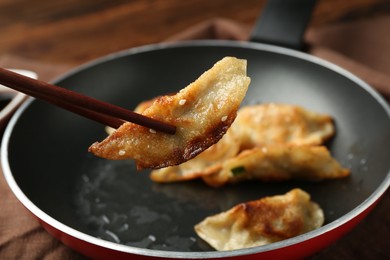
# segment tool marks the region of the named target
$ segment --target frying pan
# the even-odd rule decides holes
[[[252,81],[243,105],[269,102],[295,104],[317,112],[331,114],[335,121],[337,135],[327,144],[332,154],[342,165],[351,169],[352,175],[346,179],[318,182],[291,181],[282,183],[250,182],[213,189],[198,181],[169,184],[157,184],[149,180],[148,171],[136,172],[132,161],[111,161],[97,158],[87,152],[87,147],[92,143],[105,137],[104,126],[31,98],[15,113],[5,131],[2,142],[1,157],[4,175],[12,190],[24,206],[34,214],[46,230],[67,245],[91,258],[130,259],[169,258],[202,259],[227,257],[245,259],[289,259],[306,257],[322,249],[354,227],[373,208],[390,184],[389,160],[390,148],[390,110],[385,100],[374,90],[363,81],[339,67],[299,51],[277,46],[252,42],[216,41],[209,40],[191,42],[145,46],[116,53],[91,62],[76,69],[56,80],[54,84],[124,107],[133,108],[141,101],[180,90],[224,56],[234,56],[248,60],[248,73]],[[326,222],[323,227],[299,236],[269,245],[232,251],[216,252],[194,234],[193,226],[205,217],[227,209],[241,202],[286,192],[295,187],[304,188],[324,210]],[[284,46],[297,46],[297,41],[291,41]]]

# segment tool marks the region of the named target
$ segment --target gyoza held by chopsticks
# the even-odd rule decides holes
[[[135,159],[138,168],[160,168],[180,164],[194,157],[221,139],[235,119],[239,106],[244,98],[250,82],[250,78],[246,76],[246,61],[231,57],[225,57],[204,73],[195,81],[175,95],[162,96],[154,100],[154,102],[142,112],[143,115],[174,125],[177,129],[175,135],[168,135],[128,122],[123,125],[101,142],[90,145],[89,151],[97,156],[109,159]]]

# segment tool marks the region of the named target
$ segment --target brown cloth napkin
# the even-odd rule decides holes
[[[309,29],[304,40],[310,45],[309,52],[316,56],[332,62],[350,71],[370,84],[390,100],[390,35],[387,30],[390,26],[390,16],[383,16],[361,20],[332,25],[320,28]],[[0,176],[0,259],[84,259],[84,257],[68,248],[53,238],[41,228],[37,221],[16,199],[8,187],[2,174]],[[175,41],[195,39],[224,39],[244,41],[249,38],[251,28],[225,19],[214,19],[194,26],[185,31],[171,37],[165,41]],[[20,69],[30,69],[36,71],[42,80],[52,80],[67,70],[69,66],[48,64],[4,55],[0,60],[0,65],[7,67],[16,67]],[[369,231],[375,232],[375,228],[379,229],[390,220],[386,216],[384,207],[378,211],[380,215],[379,222],[375,224],[374,229]],[[319,255],[320,259],[327,259],[326,252]],[[344,258],[349,253],[344,252]]]

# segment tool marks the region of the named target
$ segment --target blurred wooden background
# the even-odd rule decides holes
[[[261,12],[266,0],[159,0],[63,0],[59,1],[37,0],[0,0],[0,28],[1,32],[0,49],[0,55],[8,54],[36,60],[73,65],[77,65],[108,53],[136,46],[159,42],[180,31],[202,21],[218,17],[225,18],[247,25],[252,26]],[[311,26],[320,26],[342,20],[364,17],[390,11],[390,0],[319,0],[313,15]]]

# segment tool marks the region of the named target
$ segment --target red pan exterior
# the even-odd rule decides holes
[[[335,221],[333,221],[321,228],[298,237],[265,246],[240,250],[224,252],[191,252],[187,253],[135,248],[105,241],[83,233],[61,223],[44,212],[39,208],[27,197],[14,178],[8,159],[8,150],[7,146],[12,132],[12,127],[7,129],[3,138],[3,144],[1,157],[3,165],[3,171],[8,183],[12,190],[18,198],[30,212],[36,216],[44,228],[51,234],[73,249],[89,257],[96,259],[149,259],[153,258],[166,259],[177,259],[181,258],[190,259],[200,259],[204,258],[211,259],[229,258],[233,259],[300,259],[312,255],[330,244],[341,237],[359,223],[372,209],[376,204],[381,195],[385,192],[390,183],[389,173],[385,176],[383,181],[365,201],[351,211]],[[10,125],[15,124],[18,118],[14,117],[11,121]],[[236,43],[230,46],[237,47]],[[20,115],[20,110],[16,113]],[[284,54],[285,50],[280,53]],[[28,105],[27,103],[22,109]]]
[[[357,215],[336,227],[319,235],[305,241],[288,246],[276,249],[253,254],[234,256],[229,256],[229,253],[224,254],[223,258],[250,260],[259,259],[302,259],[311,256],[327,247],[342,237],[360,223],[372,210],[381,198],[379,198],[367,208]],[[60,230],[52,226],[36,216],[35,216],[43,227],[52,235],[74,250],[84,255],[93,259],[135,259],[139,260],[156,259],[177,259],[177,257],[167,257],[143,255],[130,253],[126,251],[115,250],[111,248],[98,245],[78,238]],[[185,259],[199,259],[199,257],[187,258]],[[214,258],[207,258],[208,259],[221,259],[220,257]],[[169,255],[169,252],[164,254]]]

